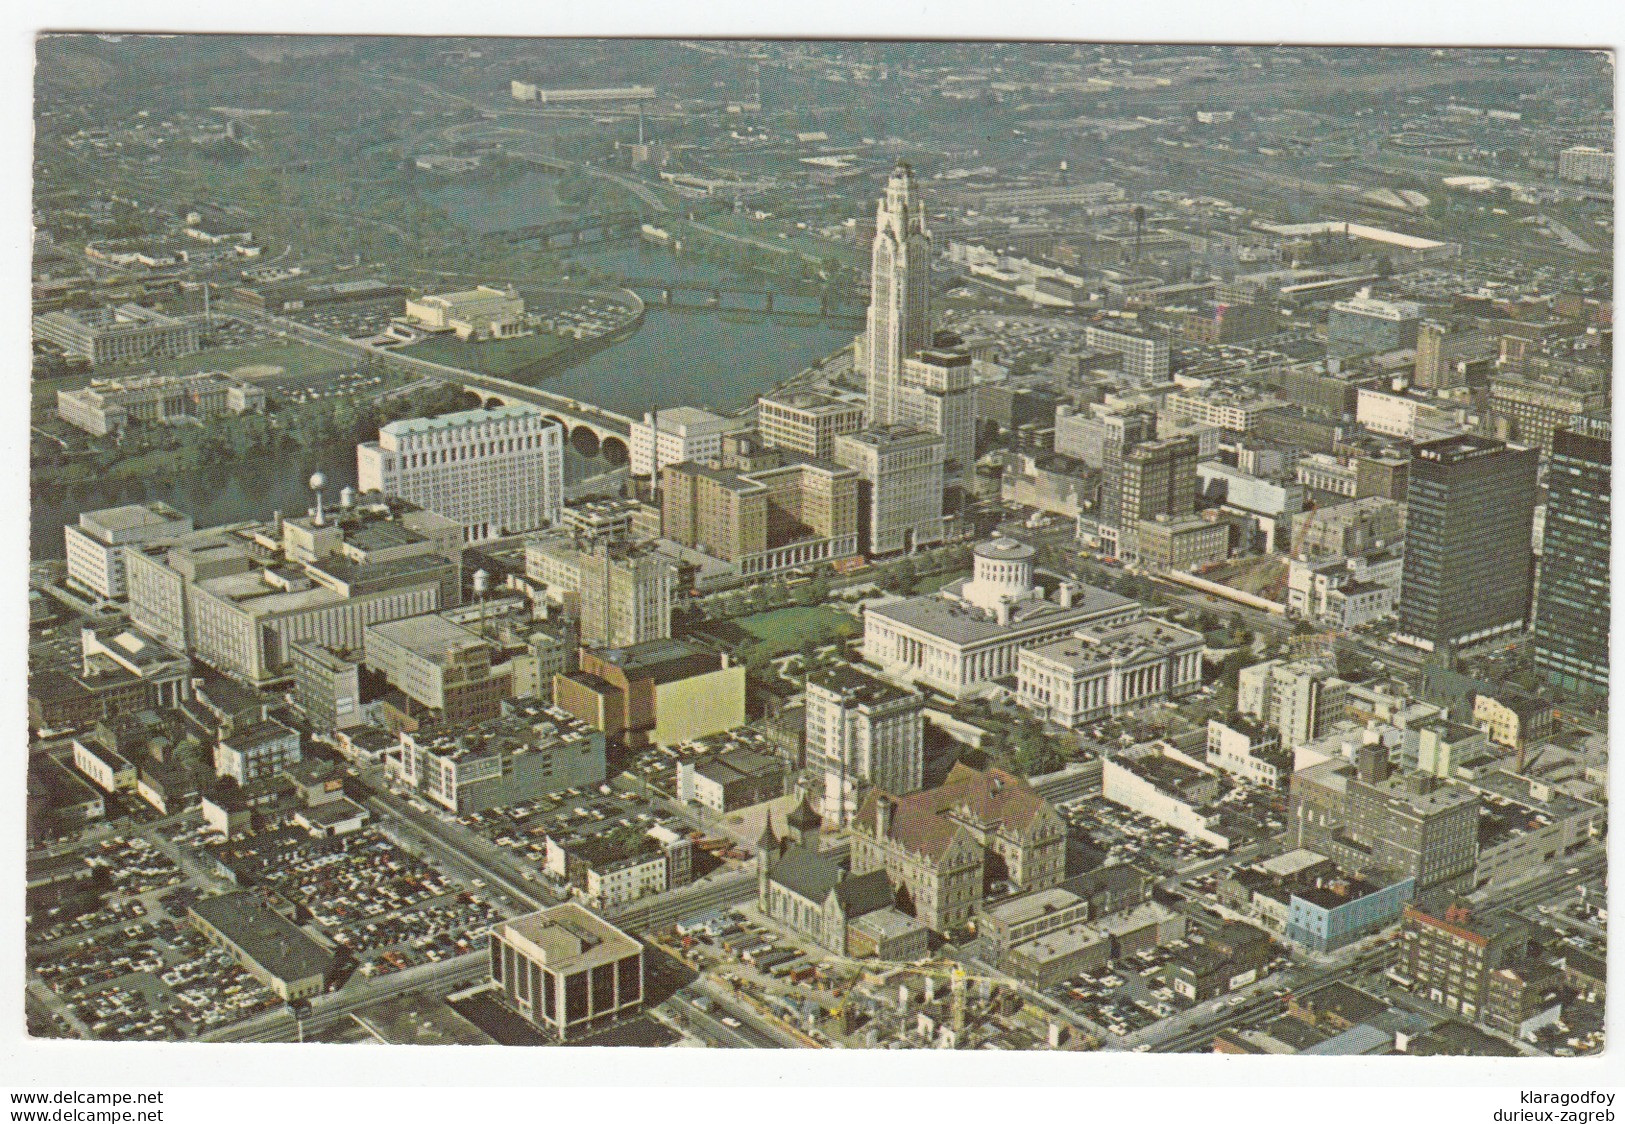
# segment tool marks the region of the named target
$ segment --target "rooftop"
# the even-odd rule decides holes
[[[1063,910],[1084,904],[1085,899],[1070,890],[1059,887],[1023,894],[1002,903],[986,911],[987,915],[1006,924],[1015,925]]]
[[[271,976],[290,983],[327,974],[335,957],[302,930],[273,909],[254,891],[236,891],[201,899],[191,907],[191,912],[222,935]]]
[[[152,501],[147,503],[126,505],[82,513],[79,518],[80,526],[87,530],[99,530],[111,534],[125,533],[147,527],[160,526],[182,521],[190,523],[189,518],[170,506],[159,501]]]
[[[403,419],[391,422],[382,427],[382,431],[395,436],[426,433],[504,420],[537,418],[542,412],[534,406],[520,404],[489,408],[478,408],[421,418]],[[453,298],[463,294],[452,294]]]
[[[458,624],[437,613],[423,615],[369,625],[366,630],[367,635],[397,645],[428,661],[439,662],[453,653],[489,645],[487,641],[473,631]]]
[[[1042,964],[1066,957],[1083,949],[1095,946],[1109,939],[1103,931],[1083,923],[1076,923],[1065,928],[1030,939],[1014,946],[1010,951],[1012,956],[1019,956],[1033,963]]]
[[[886,703],[921,697],[915,692],[897,687],[849,665],[837,665],[819,669],[809,676],[807,682],[861,705],[878,706]]]
[[[1027,649],[1034,656],[1079,672],[1120,664],[1125,664],[1164,654],[1171,648],[1202,644],[1202,634],[1153,618],[1145,618],[1106,629],[1092,630],[1081,629],[1071,636]]]
[[[561,973],[572,973],[614,962],[641,952],[642,944],[578,904],[567,903],[502,923],[494,929],[500,938],[550,970]]]
[[[713,757],[706,758],[694,766],[694,772],[718,784],[729,784],[742,779],[758,777],[785,769],[785,763],[777,757],[747,749],[738,749]]]
[[[1042,598],[1033,598],[1013,603],[1009,625],[1000,625],[995,617],[955,597],[927,594],[865,609],[866,613],[888,619],[902,626],[924,632],[952,644],[966,645],[1019,635],[1026,630],[1050,630],[1070,623],[1085,624],[1098,617],[1135,606],[1137,602],[1093,586],[1077,585],[1071,608],[1064,608],[1057,602]],[[966,582],[955,582],[944,588],[943,593],[956,593]]]

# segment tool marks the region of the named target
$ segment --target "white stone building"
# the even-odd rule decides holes
[[[564,485],[563,428],[529,405],[515,405],[392,422],[379,429],[379,439],[357,447],[358,483],[361,491],[397,496],[463,525],[466,541],[479,541],[532,530],[559,522],[562,513]]]

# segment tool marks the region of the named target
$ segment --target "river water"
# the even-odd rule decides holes
[[[652,306],[636,334],[536,384],[635,417],[649,410],[687,405],[731,412],[852,340],[853,328],[716,310],[673,310]],[[331,503],[339,488],[357,479],[353,448],[301,450],[279,460],[233,464],[218,475],[175,480],[129,481],[88,486],[34,501],[31,512],[31,547],[35,558],[63,557],[63,524],[77,519],[78,512],[159,499],[192,516],[197,526],[269,517],[273,511],[303,512],[311,502],[306,482],[313,471],[325,474]],[[660,249],[621,247],[576,255],[575,260],[599,273],[704,285],[737,284],[745,288],[765,288],[759,281],[697,259],[677,257]],[[572,480],[605,467],[603,461],[582,459],[571,450],[567,452],[567,474]]]

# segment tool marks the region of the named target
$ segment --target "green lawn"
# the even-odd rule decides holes
[[[934,593],[950,582],[962,578],[971,576],[966,571],[952,571],[922,575],[910,586],[910,593],[916,595]]]
[[[851,615],[819,605],[787,607],[738,619],[734,623],[768,646],[774,654],[796,651],[806,641],[823,644],[858,634],[859,625]]]
[[[565,348],[570,341],[550,333],[537,333],[519,338],[471,343],[448,336],[435,337],[399,350],[404,354],[427,361],[441,363],[498,377],[510,377]]]
[[[289,375],[315,375],[344,370],[355,370],[362,360],[302,344],[291,343],[208,349],[184,356],[164,359],[155,366],[163,374],[183,374],[198,371],[221,370],[228,372],[245,367],[280,367]]]

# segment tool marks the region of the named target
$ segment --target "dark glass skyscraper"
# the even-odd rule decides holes
[[[1523,628],[1528,622],[1532,589],[1532,529],[1537,487],[1538,451],[1464,434],[1420,444],[1413,451],[1408,486],[1405,548],[1400,609],[1400,635],[1428,651],[1461,645]]]
[[[1610,590],[1609,572],[1611,524],[1611,429],[1607,419],[1582,419],[1572,428],[1555,430],[1547,477],[1548,497],[1534,631],[1534,661],[1553,683],[1571,689],[1584,685],[1606,690],[1608,681]]]

